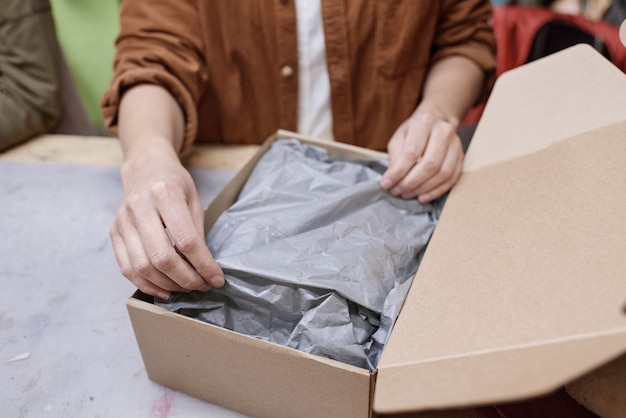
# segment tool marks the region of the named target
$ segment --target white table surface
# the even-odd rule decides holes
[[[122,194],[117,166],[93,166],[69,164],[0,161],[0,281],[3,290],[0,295],[0,417],[242,417],[236,413],[151,382],[147,377],[124,303],[135,289],[119,272],[108,236],[108,229]],[[204,205],[208,203],[235,172],[231,170],[192,170]],[[17,356],[28,357],[12,361]]]

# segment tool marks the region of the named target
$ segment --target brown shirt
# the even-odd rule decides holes
[[[294,0],[186,0],[168,1],[124,0],[121,9],[121,31],[117,40],[114,78],[101,103],[107,127],[116,134],[117,113],[121,95],[131,86],[143,83],[159,84],[169,90],[182,106],[186,120],[186,146],[194,140],[227,143],[258,144],[278,129],[297,130],[298,84],[297,29]],[[343,142],[384,150],[393,132],[412,112],[418,103],[427,69],[432,62],[451,55],[463,55],[475,61],[489,76],[485,89],[487,93],[495,71],[495,41],[489,21],[492,12],[490,0],[322,0],[322,13],[331,95],[334,137]]]

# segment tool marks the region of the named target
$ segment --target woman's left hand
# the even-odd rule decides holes
[[[408,199],[417,197],[420,202],[429,202],[443,195],[456,183],[461,174],[464,155],[461,141],[457,133],[457,126],[445,120],[437,114],[418,110],[398,128],[391,138],[388,144],[389,165],[380,182],[382,188],[389,190],[391,194]]]

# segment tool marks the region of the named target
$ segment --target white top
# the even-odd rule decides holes
[[[298,131],[302,134],[322,139],[334,140],[333,131],[332,111],[330,99],[330,86],[325,53],[325,41],[321,10],[321,0],[314,1],[308,0],[296,0],[296,12],[297,20],[299,80],[298,119]]]

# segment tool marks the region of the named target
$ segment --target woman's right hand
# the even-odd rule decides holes
[[[221,287],[224,282],[223,273],[211,254],[205,242],[204,223],[204,212],[192,178],[180,162],[177,155],[166,147],[153,147],[125,162],[121,171],[124,195],[109,231],[116,259],[123,275],[144,293],[165,299],[169,298],[171,291],[208,290],[212,287]]]

